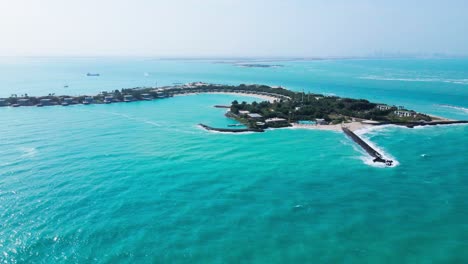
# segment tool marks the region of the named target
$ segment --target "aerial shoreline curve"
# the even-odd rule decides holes
[[[225,115],[237,121],[246,127],[241,129],[229,128],[217,128],[204,124],[198,125],[207,130],[228,133],[263,132],[267,129],[271,129],[287,127],[339,131],[343,132],[361,147],[372,157],[374,162],[379,162],[391,167],[393,161],[384,158],[352,131],[359,129],[384,125],[395,125],[408,127],[457,124],[466,124],[468,121],[462,120],[452,120],[429,115],[406,109],[402,106],[395,106],[373,103],[363,99],[355,99],[292,91],[281,87],[272,87],[264,85],[243,85],[234,86],[196,82],[182,85],[168,86],[157,88],[136,88],[116,90],[112,92],[103,92],[93,96],[56,96],[52,93],[47,96],[32,97],[25,95],[20,97],[14,96],[8,98],[0,99],[0,106],[20,107],[29,106],[43,107],[57,105],[67,106],[77,104],[107,104],[123,102],[128,103],[136,101],[147,101],[178,96],[206,93],[249,96],[261,99],[260,103],[255,102],[250,103],[233,101],[230,106],[222,106],[228,109]]]

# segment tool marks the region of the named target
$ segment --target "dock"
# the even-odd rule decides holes
[[[388,166],[390,166],[393,164],[393,160],[390,160],[384,159],[382,155],[370,146],[363,140],[357,135],[346,127],[342,127],[343,132],[348,136],[361,147],[372,157],[374,158],[372,162],[378,162],[383,163]]]
[[[223,132],[232,133],[252,132],[264,132],[264,130],[262,129],[247,128],[243,129],[238,129],[220,128],[215,128],[201,123],[198,125],[205,129],[211,131]]]

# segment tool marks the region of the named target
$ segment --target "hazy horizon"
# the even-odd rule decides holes
[[[94,2],[90,0],[73,1],[46,0],[41,1],[20,0],[0,4],[0,56],[51,57],[106,57],[111,56],[177,58],[307,58],[404,56],[468,56],[467,3],[458,0],[446,1],[433,0],[408,3],[404,1],[381,1],[359,0],[351,3],[339,0],[327,1],[292,1],[288,2],[259,0],[254,1],[210,0],[199,2],[194,0],[169,2],[144,0],[131,1],[125,0]]]

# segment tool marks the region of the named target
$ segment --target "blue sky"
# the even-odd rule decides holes
[[[149,0],[6,0],[0,2],[0,55],[67,56],[173,56],[226,57],[249,56],[365,56],[376,52],[395,53],[446,53],[468,55],[468,1],[446,0],[405,1],[399,0],[330,0],[326,1],[234,0],[170,0],[165,1]]]

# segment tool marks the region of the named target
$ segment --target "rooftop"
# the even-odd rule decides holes
[[[262,118],[262,115],[255,113],[250,113],[246,115],[249,117],[252,118]]]
[[[276,118],[270,118],[265,120],[265,122],[284,122],[287,120],[283,118],[278,118],[274,117]]]

